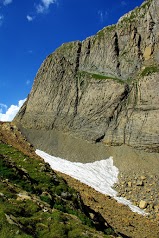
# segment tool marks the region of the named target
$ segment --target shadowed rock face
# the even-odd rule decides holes
[[[14,122],[27,130],[35,130],[50,131],[55,130],[98,143],[102,142],[108,145],[122,145],[124,144],[150,151],[158,152],[159,144],[159,105],[158,107],[159,98],[159,4],[157,0],[150,0],[144,2],[140,7],[122,17],[117,24],[107,27],[100,31],[94,36],[88,38],[82,42],[78,41],[64,44],[52,54],[48,56],[41,66],[37,74],[30,94],[27,100],[16,117]],[[35,144],[37,139],[32,137],[32,143]],[[41,147],[47,142],[43,141]]]

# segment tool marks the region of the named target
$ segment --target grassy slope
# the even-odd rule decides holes
[[[4,238],[25,237],[45,237],[49,238],[68,237],[72,238],[75,237],[110,237],[104,234],[114,234],[113,230],[109,227],[104,227],[102,228],[105,233],[95,231],[95,222],[90,219],[88,211],[86,211],[79,195],[76,191],[68,186],[66,182],[50,169],[50,167],[37,157],[33,158],[23,153],[14,147],[6,143],[6,139],[4,139],[4,132],[0,131],[0,237]],[[11,135],[8,140],[13,140],[17,141],[17,134],[13,132],[13,139]],[[6,131],[5,135],[10,132]],[[16,141],[17,146],[18,148],[18,143]]]

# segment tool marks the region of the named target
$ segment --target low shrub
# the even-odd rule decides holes
[[[145,67],[145,68],[141,73],[141,75],[142,77],[150,75],[154,73],[159,72],[159,67],[155,66],[147,66],[149,67]]]

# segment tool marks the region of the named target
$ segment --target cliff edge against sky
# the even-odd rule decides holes
[[[16,117],[14,122],[22,128],[35,146],[46,151],[53,153],[52,148],[65,141],[59,142],[60,138],[65,138],[61,133],[68,134],[74,137],[97,143],[103,143],[109,146],[127,145],[135,148],[158,153],[159,143],[159,108],[158,104],[159,100],[159,4],[158,0],[147,0],[139,7],[120,18],[117,24],[104,28],[95,35],[87,38],[86,40],[67,43],[58,48],[55,52],[48,56],[42,64],[36,76],[32,89],[28,98]],[[46,140],[49,148],[45,148]],[[53,131],[53,137],[50,136]],[[40,141],[39,137],[43,137]]]

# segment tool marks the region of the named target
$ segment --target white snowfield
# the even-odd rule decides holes
[[[43,158],[45,162],[49,163],[49,164],[53,170],[59,171],[68,175],[88,185],[93,188],[97,191],[103,194],[109,195],[110,196],[117,200],[118,202],[123,204],[128,205],[133,212],[137,212],[139,214],[146,215],[145,211],[135,206],[129,201],[122,197],[117,197],[117,192],[113,189],[112,188],[114,184],[118,182],[118,175],[119,171],[118,168],[113,165],[113,158],[111,157],[108,159],[92,162],[94,163],[85,163],[85,164],[77,162],[71,162],[67,160],[52,156],[44,152],[37,149],[36,154]]]

